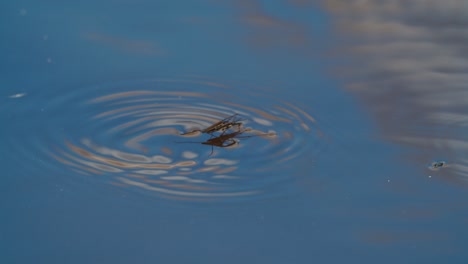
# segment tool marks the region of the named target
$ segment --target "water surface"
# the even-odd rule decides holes
[[[468,256],[463,245],[467,244],[466,143],[467,104],[466,99],[466,2],[457,0],[440,3],[436,1],[323,1],[216,1],[176,3],[164,1],[81,1],[79,5],[53,2],[8,1],[1,4],[2,57],[0,78],[1,162],[2,169],[1,200],[0,259],[6,263],[306,263],[379,262],[463,263]],[[233,145],[225,148],[202,144],[214,136],[201,132],[182,134],[203,129],[235,114],[244,129]]]

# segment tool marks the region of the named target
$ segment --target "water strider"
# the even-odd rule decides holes
[[[196,132],[200,132],[212,135],[213,133],[222,131],[223,132],[224,132],[236,126],[238,130],[241,128],[242,124],[240,117],[239,119],[237,113],[235,114],[230,116],[213,124],[206,128],[202,130],[196,129],[182,134],[180,135],[185,135],[190,134]]]
[[[235,139],[244,138],[248,138],[254,136],[239,136],[248,130],[241,129],[243,123],[242,123],[240,118],[238,118],[238,113],[228,117],[213,124],[206,128],[202,130],[193,130],[189,132],[180,135],[184,135],[195,132],[200,132],[210,134],[211,138],[203,142],[177,142],[180,143],[198,143],[206,145],[211,145],[212,149],[210,155],[210,157],[213,153],[213,148],[214,146],[223,148],[233,146],[239,142]],[[234,127],[237,127],[237,131],[226,133],[230,129]],[[214,132],[221,132],[221,134],[215,136]]]

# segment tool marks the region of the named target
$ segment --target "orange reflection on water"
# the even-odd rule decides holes
[[[255,193],[254,191],[250,192],[223,192],[225,184],[212,182],[208,179],[201,179],[189,176],[193,174],[206,173],[227,173],[235,171],[237,167],[229,166],[238,162],[225,159],[219,159],[215,158],[208,160],[200,167],[197,161],[192,159],[197,158],[197,155],[185,154],[187,158],[194,158],[173,162],[171,158],[160,155],[151,157],[140,154],[128,153],[122,151],[96,145],[88,139],[83,139],[82,142],[89,150],[83,148],[65,140],[65,145],[70,151],[55,149],[59,155],[51,152],[51,156],[60,162],[75,169],[79,172],[89,175],[95,175],[116,174],[111,184],[122,187],[129,186],[134,186],[159,193],[165,196],[172,195],[176,195],[200,197],[224,197],[245,195]]]
[[[129,185],[134,186],[151,191],[154,191],[160,193],[173,195],[178,196],[202,197],[225,197],[240,196],[251,195],[257,192],[253,191],[237,192],[221,193],[223,192],[217,193],[194,192],[181,191],[161,188],[153,186],[145,183],[134,181],[121,177],[117,177],[121,182]]]
[[[92,160],[96,161],[113,166],[114,169],[113,171],[118,170],[114,167],[123,168],[136,168],[159,169],[172,169],[179,166],[188,166],[185,163],[181,164],[178,163],[174,164],[157,164],[153,163],[149,164],[139,163],[132,163],[101,156],[99,156],[84,149],[74,145],[69,142],[65,142],[67,147],[68,147],[79,156]],[[82,162],[89,163],[83,160]],[[101,167],[104,164],[100,164]],[[65,154],[67,153],[62,153]]]
[[[142,152],[147,153],[149,150],[143,145],[140,142],[144,141],[156,135],[179,135],[179,131],[173,128],[158,128],[160,129],[155,129],[144,133],[134,137],[126,141],[125,145],[130,148],[131,148],[142,151]]]

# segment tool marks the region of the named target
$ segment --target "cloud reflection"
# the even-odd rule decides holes
[[[451,172],[460,176],[468,176],[468,160],[461,158],[468,154],[468,145],[466,128],[468,121],[468,90],[466,86],[468,77],[468,2],[461,0],[438,1],[432,0],[397,1],[378,1],[362,0],[358,1],[324,0],[323,5],[332,15],[345,44],[338,47],[353,58],[359,66],[344,67],[341,71],[348,81],[347,89],[363,99],[375,115],[384,136],[392,141],[425,150],[416,157],[418,163],[422,165],[434,159],[441,158],[447,159]]]
[[[248,44],[258,49],[275,48],[279,47],[292,49],[298,49],[304,52],[310,44],[310,41],[308,33],[308,27],[304,24],[281,18],[278,14],[274,14],[269,10],[267,11],[260,1],[252,0],[244,0],[240,1],[232,1],[233,5],[239,12],[239,20],[248,28],[246,38]]]

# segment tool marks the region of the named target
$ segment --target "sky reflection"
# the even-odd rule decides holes
[[[331,0],[322,2],[334,19],[336,28],[340,33],[344,44],[338,46],[351,60],[351,65],[340,68],[340,77],[347,80],[346,89],[360,98],[371,111],[378,123],[383,137],[397,143],[418,148],[421,152],[411,157],[419,167],[434,160],[442,159],[451,165],[449,174],[445,173],[444,177],[456,174],[464,177],[468,176],[468,164],[465,158],[468,153],[467,129],[468,113],[468,88],[466,90],[468,62],[468,3],[462,0],[440,1],[345,1]]]

